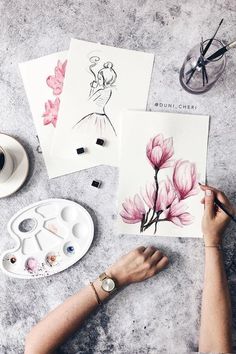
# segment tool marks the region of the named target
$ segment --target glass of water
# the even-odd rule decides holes
[[[201,46],[201,44],[195,45],[189,52],[186,57],[180,71],[179,79],[182,86],[187,92],[194,94],[199,94],[209,91],[216,82],[222,74],[225,68],[226,64],[226,58],[224,54],[213,60],[209,61],[206,59],[219,49],[224,46],[222,42],[218,39],[214,39],[211,44],[204,58],[202,55],[202,53],[209,40],[204,41]]]

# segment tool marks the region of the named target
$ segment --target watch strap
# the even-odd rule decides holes
[[[104,272],[103,273],[99,275],[100,282],[101,281],[102,281],[107,278],[111,278]]]

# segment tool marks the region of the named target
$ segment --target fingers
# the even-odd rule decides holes
[[[163,270],[169,263],[169,261],[167,257],[165,256],[164,255],[156,265],[155,268],[156,273],[157,273]]]
[[[215,196],[213,191],[209,189],[206,189],[205,192],[205,210],[204,214],[209,217],[212,218],[213,218],[215,214],[215,210],[214,203]]]
[[[223,192],[213,187],[208,185],[204,185],[200,184],[200,188],[204,191],[209,190],[213,191],[216,197],[223,203],[227,203],[231,204],[230,203],[228,199]]]
[[[146,248],[145,246],[138,246],[140,247],[136,248],[136,251],[140,252],[144,252]]]
[[[160,271],[164,269],[168,264],[169,262],[167,256],[164,255],[161,251],[156,249],[154,253],[153,253],[151,257],[146,260],[150,266],[154,273],[155,274]]]
[[[144,254],[147,258],[152,256],[156,251],[156,248],[152,246],[149,246],[144,250],[143,254],[144,252]]]
[[[166,267],[169,262],[167,257],[159,250],[157,249],[153,246],[143,247],[145,246],[140,246],[134,250],[135,254],[141,259],[141,263],[145,262],[148,266],[148,268],[153,268],[155,272],[155,273],[161,270]]]
[[[150,259],[151,264],[155,265],[156,264],[160,261],[163,257],[164,256],[162,252],[158,250],[156,250],[153,254]]]
[[[204,191],[209,190],[213,191],[213,194],[214,192],[216,198],[222,203],[226,206],[227,206],[233,213],[235,209],[234,208],[227,197],[226,196],[223,192],[211,186],[205,185],[200,184],[200,188]],[[204,197],[201,201],[202,205],[203,204],[205,203],[205,199]]]

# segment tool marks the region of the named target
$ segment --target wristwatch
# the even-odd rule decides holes
[[[101,282],[101,287],[105,292],[112,293],[117,289],[115,281],[105,273],[102,273],[99,277],[99,278]]]

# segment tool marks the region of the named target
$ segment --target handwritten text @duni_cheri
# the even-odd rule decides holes
[[[168,108],[184,110],[197,110],[197,106],[188,104],[184,104],[166,103],[158,102],[154,104],[156,105],[154,106],[161,108]]]

